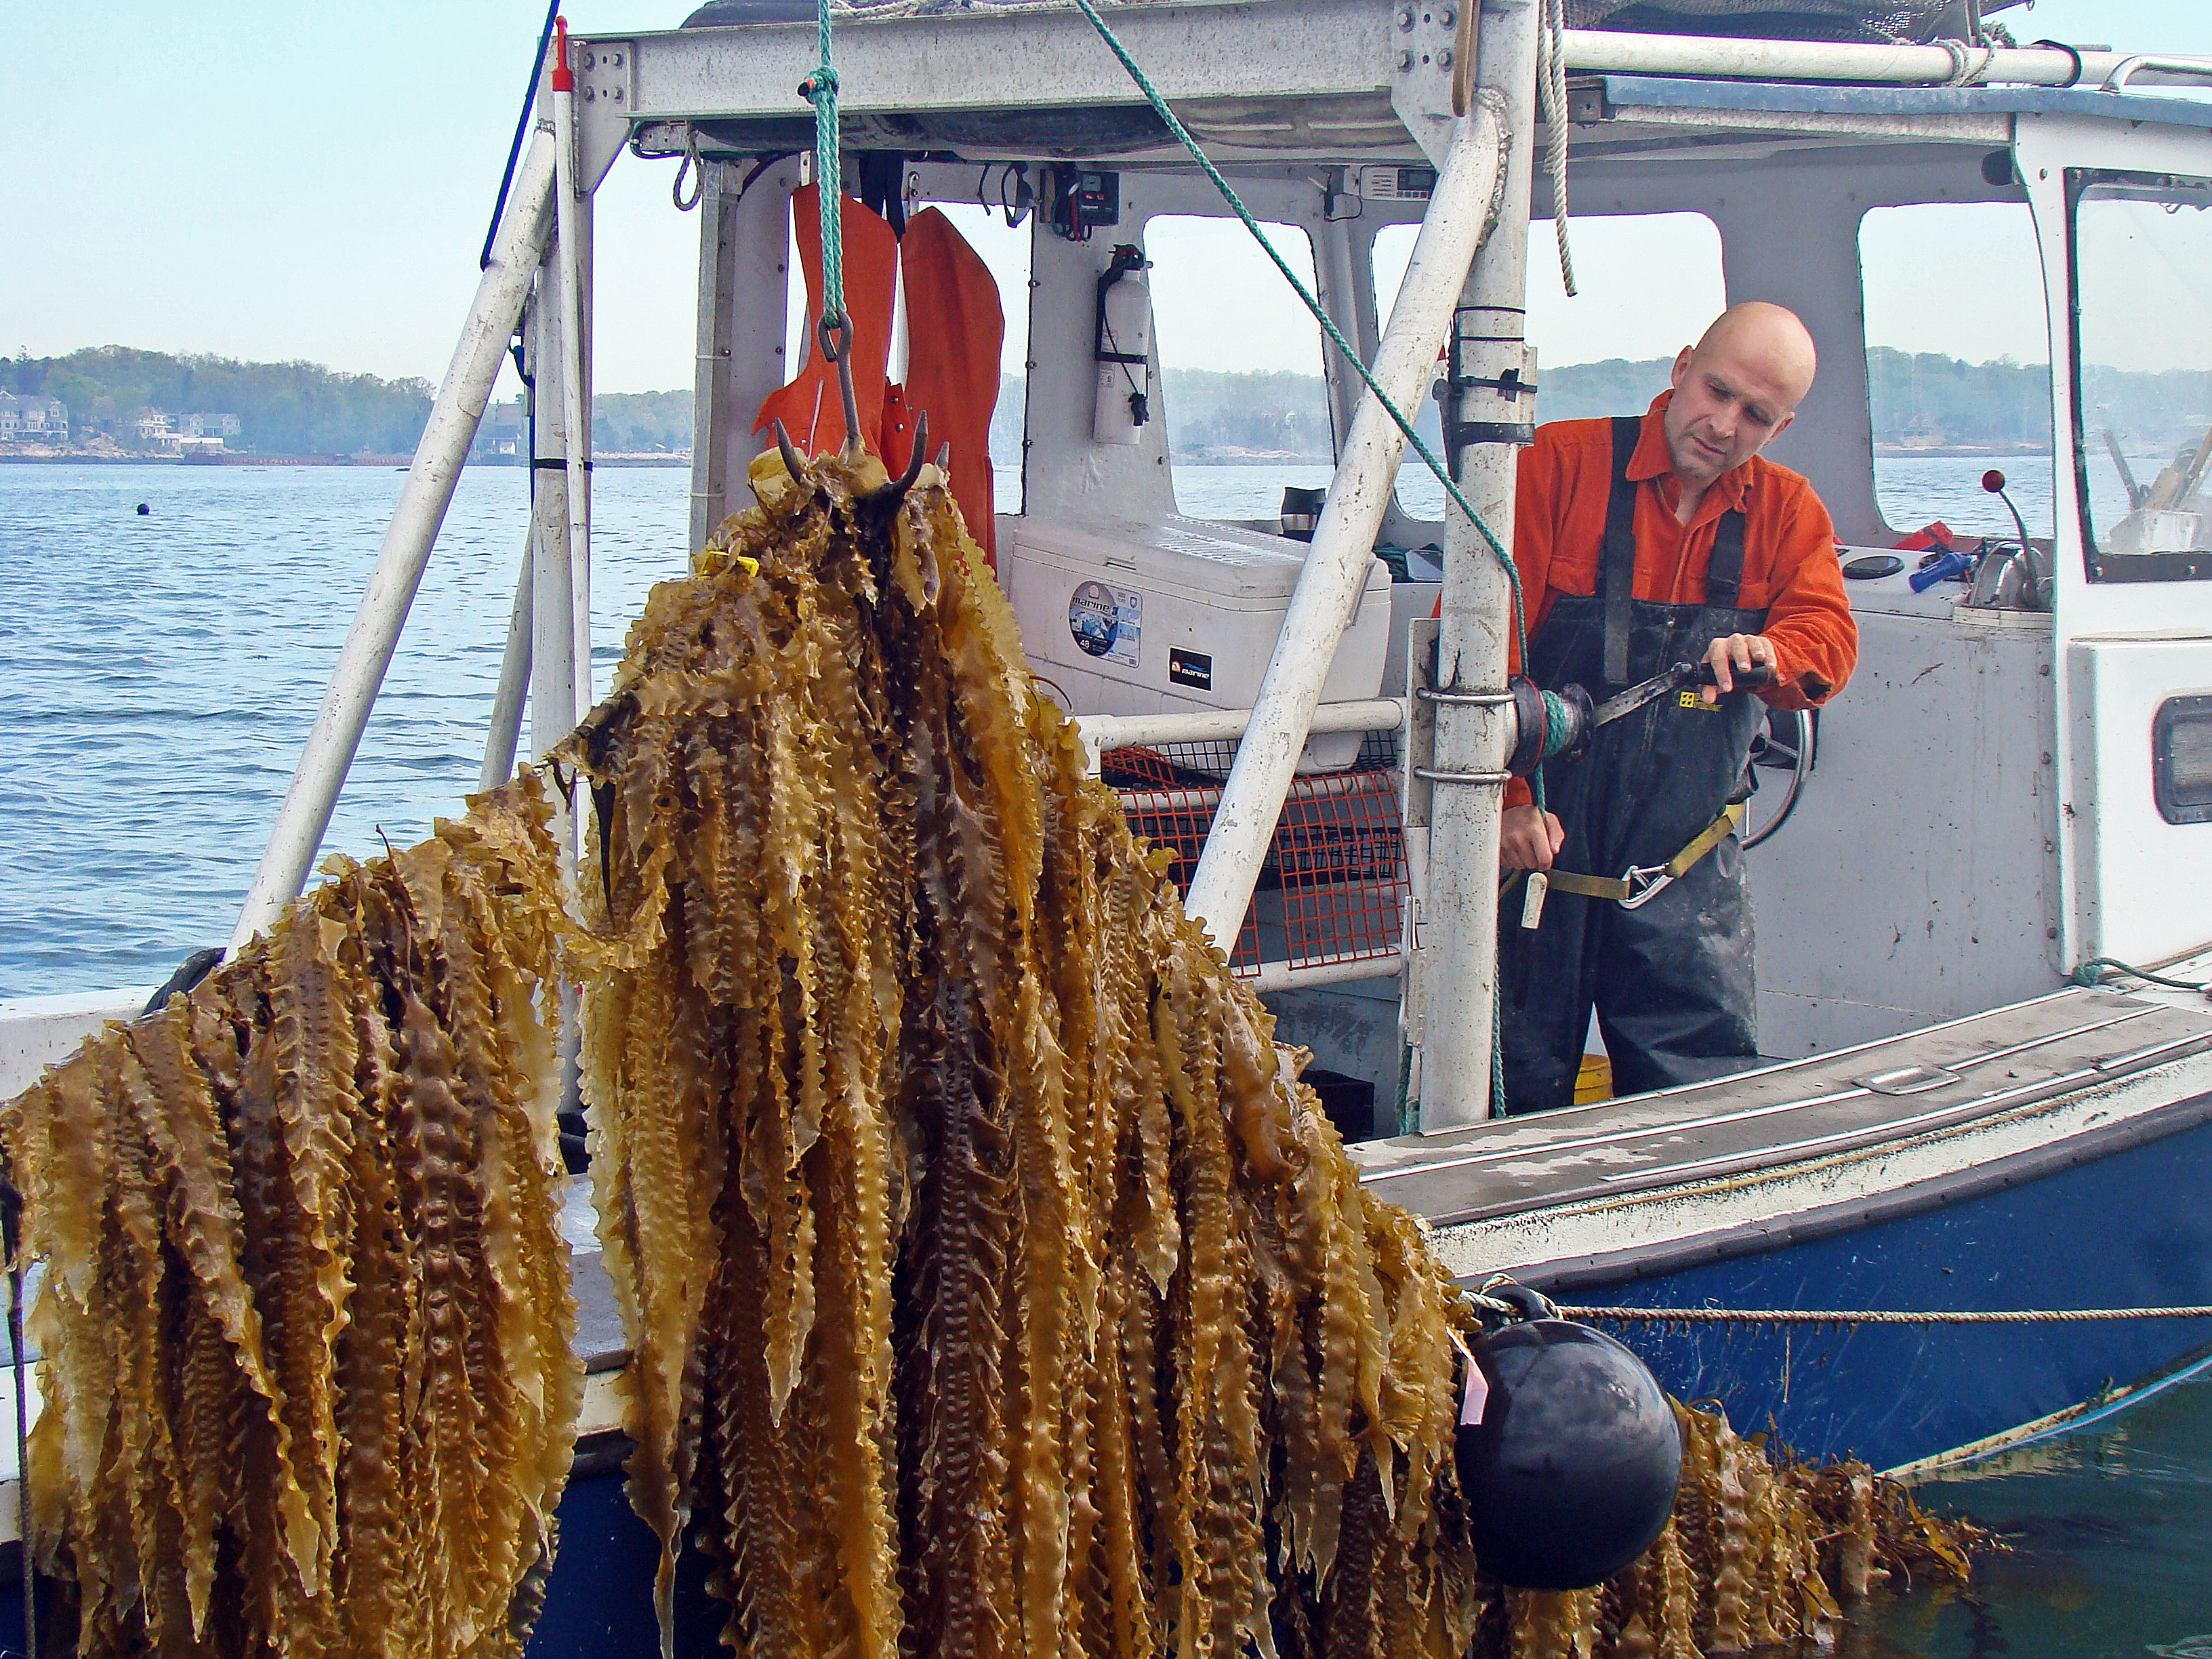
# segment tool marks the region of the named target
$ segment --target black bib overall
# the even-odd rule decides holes
[[[1733,834],[1638,909],[1607,899],[1552,890],[1534,930],[1523,928],[1524,885],[1515,882],[1500,907],[1504,1079],[1509,1111],[1519,1113],[1569,1105],[1594,1006],[1620,1095],[1694,1082],[1742,1069],[1756,1060],[1753,921],[1740,842]],[[1607,878],[1668,861],[1695,838],[1739,793],[1765,706],[1750,693],[1734,693],[1709,706],[1693,691],[1660,698],[1598,730],[1582,756],[1545,764],[1549,806],[1565,830],[1557,867]],[[1763,630],[1766,612],[1738,605],[1744,558],[1744,515],[1732,511],[1719,521],[1702,605],[1660,604],[1633,598],[1635,485],[1626,476],[1641,431],[1639,420],[1614,421],[1613,477],[1595,594],[1558,598],[1528,648],[1530,678],[1552,690],[1578,682],[1601,700],[1682,661],[1700,659],[1713,638]]]

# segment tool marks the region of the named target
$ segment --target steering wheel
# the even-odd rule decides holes
[[[1753,848],[1777,834],[1796,807],[1807,777],[1816,764],[1818,723],[1816,712],[1771,708],[1752,744],[1747,775],[1755,788],[1747,806],[1741,844],[1747,849]],[[1764,778],[1761,773],[1779,773],[1779,777]]]

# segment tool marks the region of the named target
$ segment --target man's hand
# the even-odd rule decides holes
[[[1500,848],[1500,867],[1507,871],[1549,869],[1564,840],[1564,829],[1557,817],[1531,805],[1510,807],[1504,811]]]
[[[1702,700],[1709,705],[1717,703],[1721,696],[1733,690],[1733,671],[1762,665],[1771,669],[1778,682],[1783,678],[1778,655],[1771,641],[1761,635],[1737,634],[1715,639],[1707,648],[1704,659],[1713,670],[1717,685],[1701,688]]]

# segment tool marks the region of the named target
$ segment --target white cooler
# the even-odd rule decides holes
[[[1080,527],[1020,517],[1002,519],[999,577],[1016,611],[1030,665],[1063,690],[1074,714],[1131,714],[1253,707],[1306,552],[1305,544],[1276,536],[1177,516],[1136,522],[1101,518]],[[1389,641],[1392,583],[1388,566],[1374,561],[1354,620],[1344,635],[1322,696],[1329,703],[1379,696]],[[1356,760],[1362,739],[1354,733],[1316,736],[1307,744],[1301,771],[1341,769]]]

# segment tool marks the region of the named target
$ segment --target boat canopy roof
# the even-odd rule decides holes
[[[2212,127],[2212,104],[2133,90],[2146,82],[2212,79],[2212,64],[2091,52],[2014,51],[1960,46],[1858,46],[1569,30],[1565,35],[1576,160],[1765,142],[1800,148],[1893,143],[2005,144],[2016,116],[2054,114],[2183,128]],[[1186,0],[1107,7],[1114,27],[1194,133],[1225,163],[1433,159],[1449,124],[1452,52],[1468,37],[1450,0]],[[1182,167],[1187,161],[1082,14],[1070,5],[1020,3],[924,15],[908,3],[841,9],[836,40],[846,144],[966,161],[1054,159]],[[805,0],[716,0],[677,31],[585,41],[578,84],[587,126],[615,127],[644,154],[691,149],[708,159],[804,150],[812,144],[812,112],[794,91],[817,59],[817,29]],[[1729,0],[1670,0],[1684,19]],[[2034,78],[2075,84],[1910,84]],[[1672,72],[1683,63],[1725,66],[1726,74]],[[1646,15],[1649,7],[1608,12],[1611,21]],[[1911,8],[1858,5],[1860,12],[1901,13]]]

